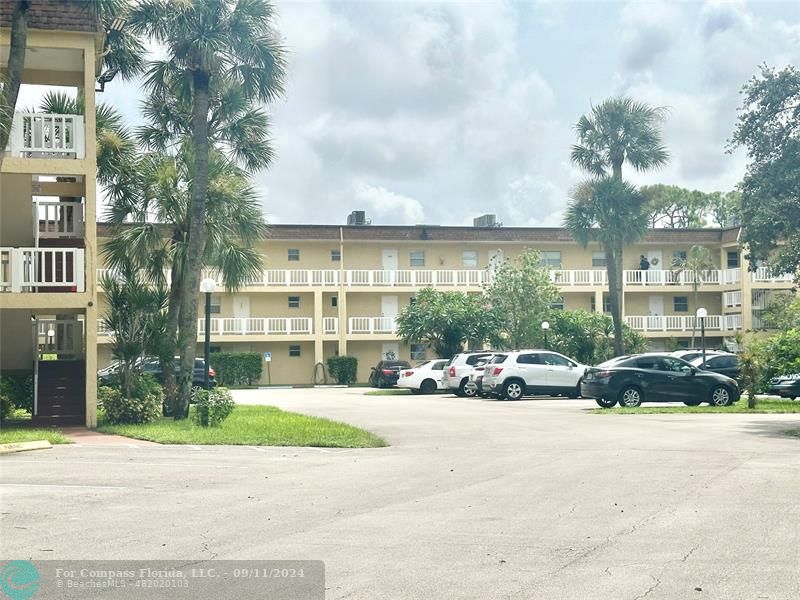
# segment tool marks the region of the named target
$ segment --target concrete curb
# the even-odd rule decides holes
[[[0,455],[27,451],[47,449],[53,448],[49,441],[43,440],[39,440],[37,441],[24,442],[0,444]]]

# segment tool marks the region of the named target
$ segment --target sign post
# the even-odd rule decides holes
[[[268,376],[268,385],[271,385],[271,378],[270,365],[272,358],[271,352],[263,352],[264,360],[267,364]]]

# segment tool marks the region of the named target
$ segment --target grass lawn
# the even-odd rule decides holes
[[[72,442],[57,429],[35,429],[27,427],[19,427],[3,425],[0,428],[0,444],[26,442],[31,441],[46,440],[53,444],[68,444]]]
[[[326,419],[288,412],[269,406],[237,405],[233,412],[220,427],[201,427],[194,424],[190,419],[177,421],[171,418],[164,418],[152,423],[141,425],[113,425],[100,423],[97,431],[168,444],[185,444],[208,445],[226,444],[237,445],[290,446],[337,447],[345,448],[382,447],[387,445],[383,439],[367,431],[345,424]]]
[[[375,396],[400,395],[409,395],[412,393],[410,389],[404,388],[390,388],[386,389],[375,389],[365,392],[364,395]]]
[[[794,401],[786,399],[768,399],[758,400],[755,409],[747,409],[747,400],[743,398],[730,407],[717,407],[704,404],[695,407],[683,406],[660,406],[656,403],[645,404],[636,408],[625,408],[615,407],[611,409],[596,408],[592,411],[598,414],[661,414],[684,413],[744,413],[759,414],[800,413],[800,401]]]

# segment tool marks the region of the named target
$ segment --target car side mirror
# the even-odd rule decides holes
[[[692,367],[690,371],[690,376],[693,376],[697,374],[698,370],[696,367]]]

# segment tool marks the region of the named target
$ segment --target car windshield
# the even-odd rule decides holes
[[[502,363],[506,360],[507,356],[507,355],[502,354],[498,354],[492,357],[492,358],[489,362],[489,364],[498,364]]]
[[[421,361],[414,365],[414,368],[420,368],[433,362],[434,361],[427,360],[425,361]]]
[[[597,365],[597,367],[604,368],[615,366],[619,366],[619,362],[620,363],[626,360],[631,357],[628,355],[622,355],[624,356],[615,357]]]

